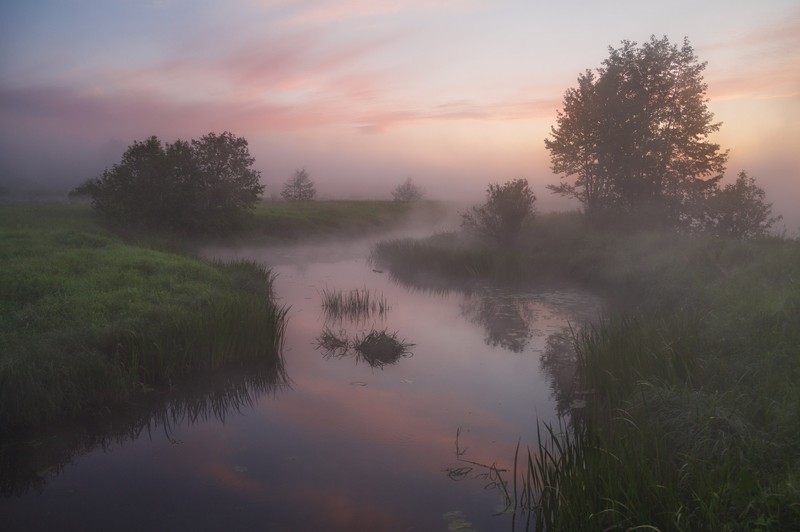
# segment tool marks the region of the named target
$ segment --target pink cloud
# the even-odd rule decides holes
[[[393,108],[365,113],[359,117],[359,130],[366,133],[377,133],[396,127],[430,122],[472,120],[485,121],[509,121],[542,119],[554,117],[561,104],[560,99],[523,99],[484,103],[468,101],[460,101],[441,104],[426,108],[408,109]]]

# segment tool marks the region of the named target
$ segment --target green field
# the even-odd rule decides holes
[[[447,209],[444,204],[436,202],[403,202],[372,200],[356,201],[273,202],[261,202],[247,219],[242,230],[236,235],[226,236],[226,241],[236,240],[269,242],[281,242],[338,236],[360,236],[378,232],[403,224],[425,224],[438,221],[445,215]]]

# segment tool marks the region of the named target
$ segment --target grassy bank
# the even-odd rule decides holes
[[[231,237],[235,240],[242,240],[248,242],[282,242],[302,239],[306,240],[315,238],[360,236],[387,230],[405,224],[426,224],[437,221],[446,214],[446,208],[443,204],[435,202],[402,202],[370,200],[362,201],[261,202],[247,219],[241,231]]]
[[[285,312],[271,301],[271,273],[252,263],[208,264],[182,255],[131,245],[98,225],[87,205],[2,205],[0,213],[0,431],[19,425],[34,425],[64,414],[80,414],[124,401],[137,392],[197,371],[213,370],[239,361],[279,356]]]
[[[789,240],[728,241],[663,233],[609,234],[584,226],[579,218],[569,215],[543,216],[513,249],[492,248],[453,234],[421,241],[386,242],[376,249],[375,258],[390,265],[394,274],[411,282],[429,272],[460,277],[492,277],[498,279],[571,279],[623,296],[625,309],[576,334],[578,396],[571,427],[544,431],[540,445],[532,448],[525,478],[524,500],[541,526],[551,530],[613,530],[634,528],[668,530],[800,530],[800,367],[800,242]]]

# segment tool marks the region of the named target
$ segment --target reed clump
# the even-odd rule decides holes
[[[382,294],[375,294],[365,286],[364,288],[346,291],[324,288],[320,293],[322,307],[329,319],[348,319],[354,321],[362,321],[374,316],[384,319],[390,308],[386,299]]]
[[[325,350],[325,356],[330,357],[342,358],[348,356],[355,356],[356,361],[363,361],[372,367],[381,369],[385,366],[395,364],[401,359],[412,355],[411,349],[416,345],[399,338],[397,332],[390,333],[386,330],[373,330],[351,337],[344,331],[334,332],[326,327],[317,339],[317,348]]]

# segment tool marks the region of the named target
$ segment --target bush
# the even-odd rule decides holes
[[[489,184],[487,191],[487,200],[483,205],[474,207],[466,213],[462,214],[462,227],[475,234],[508,244],[516,240],[524,224],[534,216],[534,203],[536,198],[525,179],[515,179],[502,185],[496,184]]]
[[[709,198],[707,204],[707,216],[704,228],[716,236],[740,239],[757,237],[766,235],[773,224],[781,219],[781,217],[772,217],[772,204],[765,202],[765,192],[755,183],[755,178],[749,176],[743,170],[738,176],[736,181],[714,192]]]

